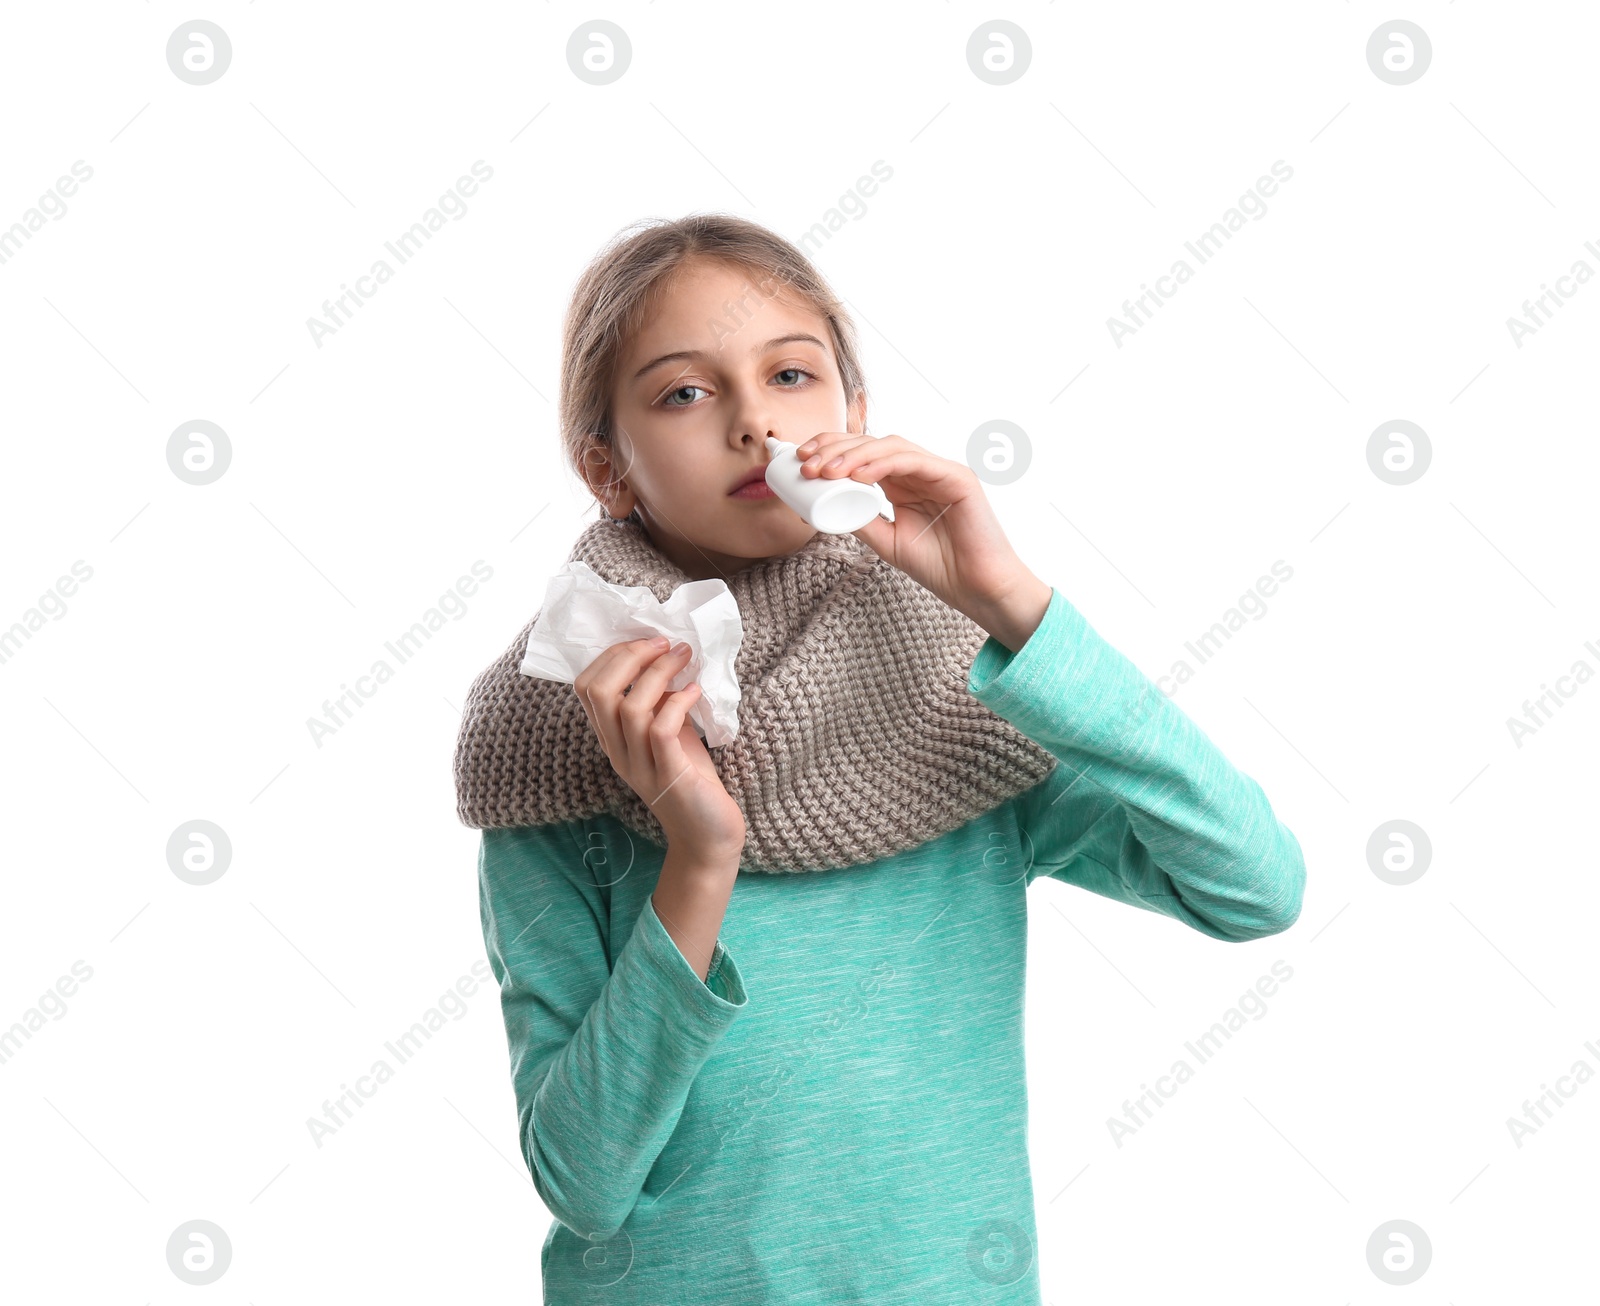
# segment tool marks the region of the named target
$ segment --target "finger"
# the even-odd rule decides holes
[[[823,454],[837,453],[839,449],[868,440],[874,440],[880,438],[858,432],[823,432],[797,447],[796,454],[802,461]]]
[[[846,454],[844,463],[825,472],[829,478],[848,477],[862,483],[875,483],[894,476],[900,486],[943,503],[954,503],[964,498],[969,491],[967,476],[975,476],[964,465],[936,457],[920,450],[910,449],[898,452]]]
[[[604,740],[601,734],[597,720],[588,700],[586,689],[580,689],[575,680],[574,685],[574,692],[587,719],[595,735],[602,745],[604,752]]]
[[[611,750],[606,741],[596,713],[590,700],[589,689],[589,675],[596,662],[592,662],[577,674],[573,683],[573,689],[588,722],[609,761],[611,757]]]
[[[688,711],[700,697],[700,688],[697,681],[668,696],[649,727],[648,740],[655,767],[655,773],[664,787],[682,774],[691,764],[682,737],[686,724]]]
[[[667,641],[657,636],[619,642],[603,650],[581,674],[590,690],[598,697],[614,696],[619,698],[648,664],[668,649]]]
[[[611,730],[602,724],[600,715],[590,698],[588,691],[579,691],[578,697],[607,761],[618,775],[622,775],[628,768],[625,746],[621,742],[619,730]]]
[[[898,436],[867,437],[846,446],[831,447],[819,454],[823,473],[831,477],[849,475],[853,468],[869,461],[878,461],[898,453],[904,453],[934,461],[933,455]]]
[[[831,478],[850,476],[854,469],[865,464],[879,462],[897,453],[935,462],[935,456],[897,436],[887,436],[832,451],[823,460],[819,474]]]
[[[575,679],[575,685],[586,687],[599,683],[620,664],[629,663],[636,665],[650,654],[665,651],[668,644],[659,641],[659,637],[652,636],[617,642],[605,648],[591,660]],[[624,685],[632,682],[625,680]]]
[[[861,439],[853,440],[849,443],[841,442],[834,445],[825,445],[799,466],[801,473],[810,477],[818,477],[825,474],[830,475],[829,464],[834,463],[834,459],[843,458],[846,452],[861,445],[877,445],[883,441],[872,435],[864,435]]]
[[[843,439],[853,438],[860,433],[829,431],[823,431],[813,435],[808,439],[798,442],[796,452],[797,456],[803,460],[811,454],[815,452],[819,445]]]
[[[690,651],[686,643],[655,658],[638,676],[619,709],[621,726],[628,745],[630,758],[646,762],[650,756],[650,730],[667,683],[688,663]]]
[[[580,674],[575,683],[600,737],[608,757],[615,767],[620,760],[625,765],[629,757],[627,740],[620,719],[625,689],[637,680],[642,668],[665,649],[646,638],[621,643],[608,647]]]
[[[879,516],[874,516],[867,524],[851,533],[857,538],[861,540],[881,556],[890,559],[897,529],[896,525]],[[903,523],[909,523],[909,518],[905,513],[899,512],[896,519]]]
[[[818,475],[835,459],[854,449],[868,445],[876,446],[883,443],[883,438],[863,435],[852,435],[830,440],[819,444],[801,464],[803,473]]]

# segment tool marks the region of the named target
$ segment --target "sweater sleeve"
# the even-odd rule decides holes
[[[1209,936],[1228,941],[1244,941],[1281,932],[1293,924],[1301,910],[1305,865],[1298,840],[1275,816],[1259,784],[1236,769],[1214,743],[1129,660],[1099,635],[1059,590],[1054,590],[1044,618],[1022,649],[1013,653],[992,636],[981,648],[969,672],[968,692],[1060,760],[1050,776],[1014,800],[1025,856],[1032,856],[1029,883],[1040,873],[1129,904],[1168,915]]]
[[[479,859],[480,916],[488,960],[499,985],[517,1107],[520,1146],[538,1194],[555,1218],[585,1238],[609,1237],[626,1221],[659,1154],[672,1134],[696,1076],[748,999],[736,961],[717,941],[706,981],[690,966],[659,919],[649,896],[615,959],[608,956],[609,895],[597,885],[571,822],[543,826],[483,830]]]

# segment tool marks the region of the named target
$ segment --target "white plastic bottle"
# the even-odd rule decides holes
[[[768,436],[764,444],[771,458],[766,470],[766,481],[776,494],[814,529],[830,534],[846,534],[859,529],[876,516],[882,515],[891,522],[895,520],[893,506],[879,485],[859,482],[846,478],[805,477],[797,453],[797,445]]]

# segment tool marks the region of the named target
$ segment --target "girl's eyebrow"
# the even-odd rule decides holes
[[[634,375],[633,380],[638,380],[653,369],[666,363],[691,360],[709,356],[704,351],[692,350],[680,350],[657,357],[640,368]],[[822,341],[813,335],[801,332],[778,337],[753,347],[752,354],[757,355],[771,350],[785,344],[799,342],[808,342],[822,348],[826,348]]]

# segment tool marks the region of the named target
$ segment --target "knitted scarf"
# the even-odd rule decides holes
[[[914,847],[969,821],[1045,779],[1057,759],[967,693],[967,675],[988,634],[852,535],[818,533],[794,553],[750,564],[726,579],[740,610],[744,637],[734,665],[741,691],[738,736],[707,753],[747,822],[742,871],[798,872],[860,865]],[[661,849],[667,838],[654,814],[611,766],[571,684],[523,675],[518,670],[533,624],[531,619],[508,649],[474,680],[465,706],[454,759],[459,818],[472,829],[537,825],[609,814]],[[567,560],[583,560],[609,584],[649,587],[661,602],[690,577],[658,551],[637,522],[601,517],[582,531]]]

